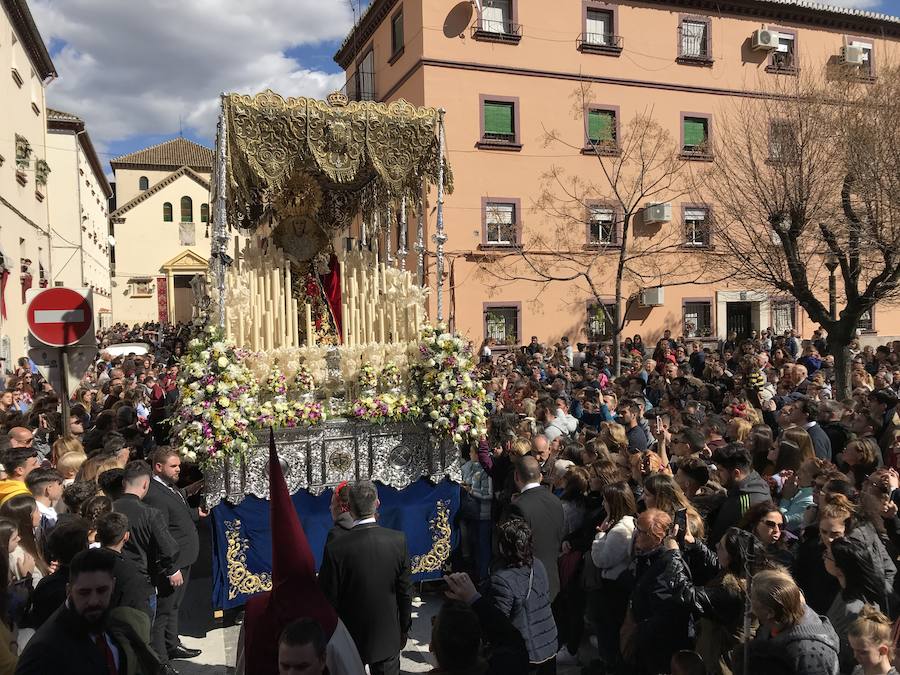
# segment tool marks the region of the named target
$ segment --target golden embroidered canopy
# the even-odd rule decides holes
[[[255,96],[232,94],[225,96],[227,211],[234,225],[254,229],[262,217],[315,219],[320,227],[333,231],[346,228],[359,212],[367,219],[373,214],[399,204],[405,196],[410,205],[417,203],[423,186],[436,185],[439,176],[440,150],[438,134],[439,112],[432,108],[418,108],[401,99],[390,103],[348,102],[343,94],[334,94],[326,101],[304,98],[285,98],[269,90]],[[445,163],[444,188],[451,189],[450,170]]]

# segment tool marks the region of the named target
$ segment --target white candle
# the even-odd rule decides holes
[[[398,342],[397,319],[396,304],[392,302],[390,310],[390,317],[391,339],[392,344]]]
[[[306,333],[307,339],[307,347],[313,346],[315,342],[313,332],[313,326],[311,309],[311,305],[307,302],[305,305]]]
[[[342,338],[342,343],[347,346],[348,342],[348,318],[347,305],[346,301],[342,302],[341,310],[342,324],[341,328]]]

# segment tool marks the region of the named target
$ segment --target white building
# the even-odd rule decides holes
[[[214,154],[212,150],[182,138],[176,139],[110,160],[115,176],[116,210],[110,215],[111,231],[115,241],[112,292],[113,321],[130,324],[160,321],[170,324],[192,319],[193,295],[190,282],[197,273],[206,277],[210,248],[210,220],[209,193]]]
[[[51,246],[48,207],[48,177],[53,168],[47,161],[47,128],[45,88],[57,75],[45,44],[35,24],[25,0],[0,0],[0,130],[0,271],[0,298],[0,358],[5,359],[2,368],[10,369],[15,359],[26,354],[27,330],[24,296],[28,288],[48,285],[51,272]]]
[[[88,287],[93,290],[95,325],[98,329],[111,325],[111,293],[110,256],[111,246],[108,228],[108,201],[112,194],[112,190],[82,119],[70,113],[47,109],[48,138],[47,159],[52,169],[48,182],[53,270],[51,276],[51,285],[73,288]]]

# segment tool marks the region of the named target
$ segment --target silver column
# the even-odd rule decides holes
[[[433,238],[436,243],[437,322],[443,322],[444,318],[443,307],[444,248],[447,238],[444,230],[443,215],[445,151],[444,109],[439,109],[439,166],[437,190],[437,216],[436,233]]]
[[[219,328],[225,330],[225,295],[226,291],[225,276],[226,269],[223,259],[228,245],[226,206],[226,141],[225,96],[223,92],[220,96],[220,114],[219,118],[216,151],[215,190],[215,208],[214,229],[211,241],[211,252],[212,270],[218,291]]]
[[[417,282],[419,286],[424,286],[424,280],[425,249],[424,232],[424,200],[423,202],[424,183],[420,187],[417,202],[417,235],[415,247],[417,254]]]
[[[407,244],[407,238],[408,234],[407,225],[407,205],[406,196],[404,195],[401,201],[401,206],[399,224],[399,242],[397,252],[400,270],[406,271],[406,258],[408,253]]]

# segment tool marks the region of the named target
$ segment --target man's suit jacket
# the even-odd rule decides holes
[[[135,495],[125,494],[114,502],[114,511],[122,513],[128,518],[130,537],[123,550],[124,556],[135,563],[143,576],[150,580],[161,574],[170,576],[180,569],[175,563],[179,555],[176,542],[168,530],[166,520],[160,511],[144,503]]]
[[[64,673],[68,675],[109,675],[109,670],[103,653],[92,639],[79,616],[63,604],[33,636],[19,658],[15,675],[46,675],[54,673]],[[122,675],[142,675],[160,672],[161,666],[158,659],[149,646],[150,621],[148,617],[130,608],[116,608],[111,610],[106,631],[118,648],[119,658],[118,672]]]
[[[402,532],[380,527],[373,523],[359,525],[329,541],[325,548],[318,579],[322,590],[332,603],[356,644],[363,662],[369,664],[385,660],[397,655],[403,647],[402,636],[408,634],[411,626],[412,590],[406,537]]]
[[[154,478],[150,483],[149,491],[144,498],[144,502],[160,511],[166,519],[168,529],[178,546],[179,552],[176,563],[178,569],[186,568],[196,562],[199,551],[199,538],[197,527],[199,516],[196,509],[190,508],[187,503],[185,494],[182,490],[170,489]]]
[[[142,611],[152,622],[153,616],[150,606],[150,597],[155,595],[155,589],[142,575],[133,561],[126,558],[121,553],[113,551],[116,557],[114,572],[116,580],[115,586],[110,603],[110,607],[130,607]]]
[[[550,600],[554,599],[559,592],[560,584],[558,569],[558,557],[565,531],[563,509],[560,500],[547,489],[543,487],[534,487],[515,497],[508,510],[506,519],[518,517],[526,521],[532,529],[534,546],[534,554],[543,564],[546,570],[550,586]]]

